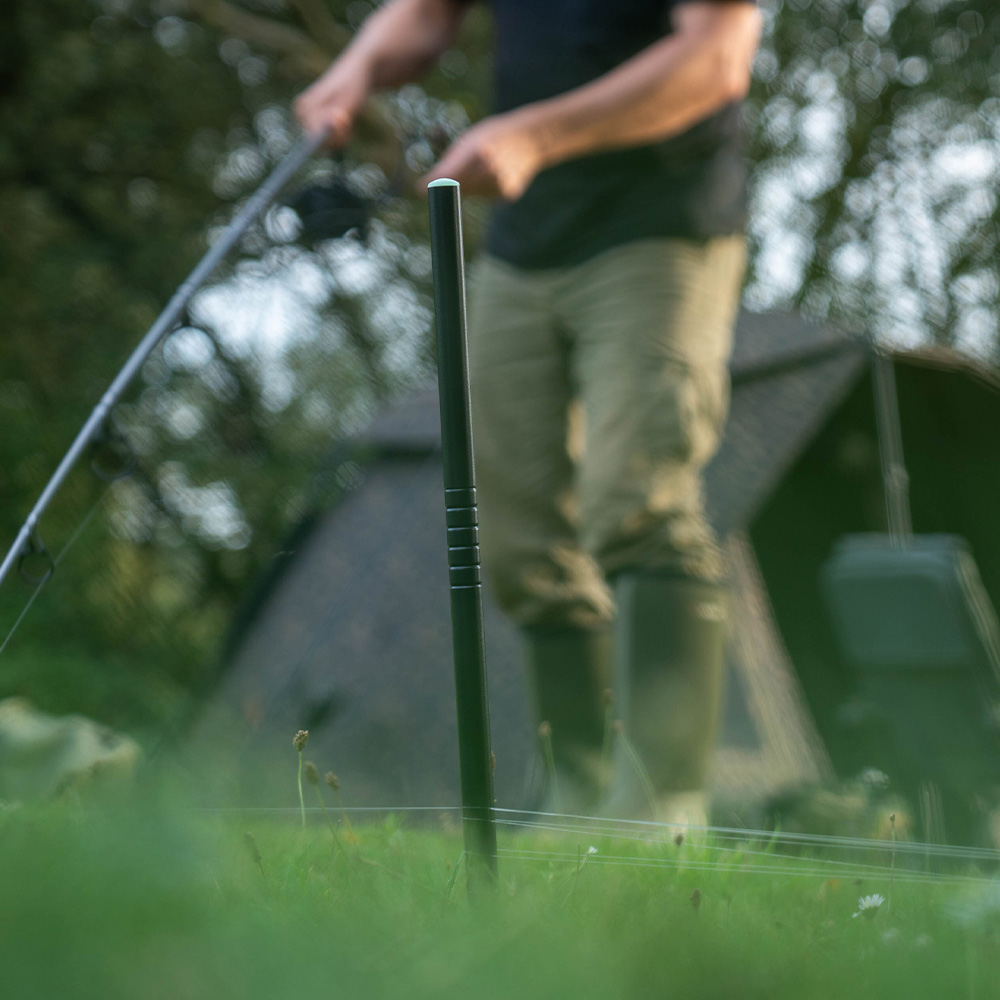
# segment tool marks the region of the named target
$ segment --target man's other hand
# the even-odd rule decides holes
[[[512,112],[492,116],[465,131],[445,152],[440,160],[416,185],[422,195],[431,181],[441,178],[450,178],[460,183],[463,194],[496,198],[513,201],[521,196],[543,165],[540,145],[537,137],[529,126],[526,112]]]

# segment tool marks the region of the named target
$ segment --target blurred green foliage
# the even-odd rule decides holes
[[[306,248],[288,208],[275,207],[191,310],[190,321],[150,360],[116,417],[136,452],[136,472],[110,489],[84,467],[76,471],[40,527],[45,542],[57,554],[95,501],[100,507],[0,658],[0,694],[28,693],[50,712],[78,710],[117,725],[155,731],[213,674],[223,638],[249,588],[308,509],[351,484],[352,467],[324,459],[333,442],[364,422],[382,402],[431,377],[429,267],[423,205],[396,196],[386,204],[365,243],[346,239]],[[0,356],[0,549],[8,545],[66,448],[128,354],[217,231],[295,140],[288,103],[372,9],[359,0],[35,0],[0,6],[0,299],[5,320]],[[994,359],[998,324],[997,180],[1000,170],[1000,13],[985,0],[960,4],[923,0],[763,0],[767,27],[748,110],[755,174],[747,303],[754,308],[798,308],[907,343],[950,343]],[[343,158],[316,160],[312,177],[339,176],[361,194],[385,192],[399,166],[416,171],[433,159],[432,141],[453,136],[488,109],[490,21],[477,6],[457,44],[422,85],[385,98]],[[31,587],[13,579],[0,588],[0,644],[31,594]],[[486,207],[469,202],[466,239],[474,248]]]
[[[6,325],[0,344],[0,532],[7,545],[63,453],[123,359],[204,248],[204,223],[219,206],[210,184],[217,159],[251,123],[238,82],[215,57],[216,42],[203,32],[194,33],[184,54],[173,55],[156,42],[150,11],[127,16],[110,5],[44,0],[36,4],[5,4],[0,12],[0,243],[0,293]],[[12,645],[0,673],[0,690],[26,692],[62,710],[73,706],[96,713],[111,676],[120,675],[111,687],[128,695],[105,704],[103,714],[117,715],[142,685],[153,694],[173,671],[160,664],[144,666],[148,651],[130,640],[141,631],[129,617],[140,592],[172,554],[125,550],[108,537],[108,526],[98,521],[80,551],[87,558],[64,563],[20,648]],[[99,484],[84,472],[72,478],[42,535],[57,550],[97,495]],[[178,657],[188,658],[199,629],[178,629]],[[3,610],[22,605],[28,589],[9,582]],[[115,562],[115,573],[94,575],[90,555]],[[123,689],[122,679],[144,679]]]
[[[98,509],[0,657],[0,695],[27,694],[50,712],[79,711],[121,726],[157,731],[213,673],[222,640],[248,587],[316,495],[341,489],[351,470],[316,474],[334,440],[366,420],[380,400],[430,377],[429,254],[421,205],[392,198],[364,244],[347,240],[312,249],[297,244],[295,215],[279,204],[252,230],[211,289],[192,303],[190,320],[149,361],[114,417],[135,454],[134,474],[110,487],[81,463],[39,526],[41,539],[56,556],[96,502]],[[8,327],[0,341],[0,542],[5,551],[65,450],[133,347],[223,224],[296,140],[289,102],[371,8],[365,3],[232,5],[165,0],[42,0],[32,5],[5,5],[0,14],[0,294]],[[314,180],[337,173],[361,194],[378,195],[402,163],[416,170],[432,156],[424,135],[452,136],[481,110],[488,62],[455,51],[431,77],[439,99],[411,87],[364,123],[348,156],[311,165]],[[0,591],[0,645],[33,591],[31,585],[11,577]],[[487,50],[487,20],[481,15],[464,35],[465,52]],[[279,40],[253,47],[238,33],[211,26],[220,14],[253,40]],[[101,467],[120,463],[113,446],[98,455]]]
[[[1000,10],[987,0],[763,0],[768,29],[755,68],[756,83],[749,104],[755,178],[751,227],[752,263],[746,303],[753,308],[795,307],[855,329],[865,328],[904,346],[932,343],[956,347],[995,362],[998,350],[1000,229],[996,190],[1000,172]]]

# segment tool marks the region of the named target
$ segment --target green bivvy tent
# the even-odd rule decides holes
[[[297,800],[289,775],[292,733],[310,729],[307,757],[338,774],[349,805],[456,806],[459,791],[437,397],[434,388],[392,406],[359,436],[338,444],[318,478],[320,501],[287,543],[235,626],[218,684],[196,727],[196,735],[227,733],[237,764],[213,795],[247,804],[290,805]],[[863,340],[791,315],[742,313],[732,361],[733,399],[725,441],[706,474],[709,515],[729,551],[735,592],[727,705],[713,773],[718,790],[760,795],[876,765],[877,747],[868,737],[853,678],[837,653],[820,596],[817,571],[842,533],[885,529],[868,355]],[[926,350],[894,354],[916,531],[952,531],[970,540],[990,596],[1000,598],[1000,533],[993,527],[993,498],[1000,494],[1000,382],[989,371],[952,351]],[[486,633],[496,790],[500,806],[521,806],[536,744],[521,672],[518,633],[501,615],[486,593]]]

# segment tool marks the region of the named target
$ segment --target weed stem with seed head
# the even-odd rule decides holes
[[[309,735],[308,731],[302,730],[298,730],[293,738],[293,743],[298,755],[298,791],[300,802],[301,820],[303,829],[306,825],[306,821],[302,783],[303,769],[303,758],[302,754],[308,740]]]

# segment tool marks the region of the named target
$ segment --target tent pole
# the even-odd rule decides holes
[[[465,286],[459,186],[454,180],[442,179],[429,184],[429,203],[446,516],[464,842],[469,862],[468,889],[473,894],[482,886],[497,883],[497,848],[487,692],[477,506],[473,457],[465,301]]]
[[[912,525],[909,498],[909,479],[904,460],[899,408],[893,359],[889,351],[873,337],[869,338],[872,354],[872,372],[876,409],[876,422],[888,532],[896,548],[908,548],[912,543]]]

